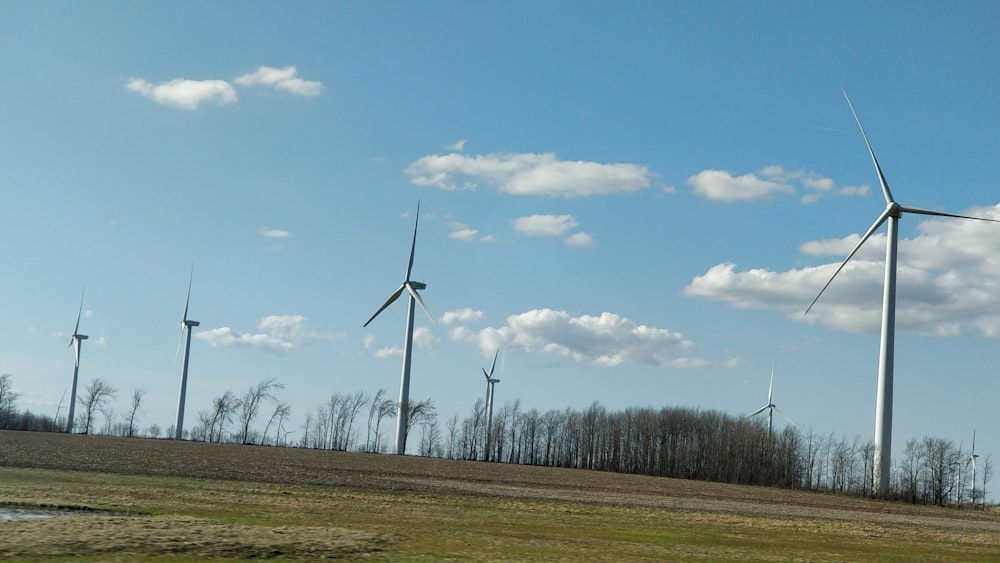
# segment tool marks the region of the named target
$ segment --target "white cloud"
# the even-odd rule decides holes
[[[768,199],[780,194],[791,194],[796,192],[795,184],[799,185],[804,193],[799,201],[804,204],[814,203],[828,195],[868,195],[869,189],[868,185],[842,187],[838,188],[834,180],[808,171],[786,171],[782,166],[772,165],[762,169],[757,173],[749,173],[737,177],[727,171],[717,170],[705,170],[689,178],[687,183],[692,186],[695,193],[709,199],[730,203],[738,201],[752,201]]]
[[[571,235],[565,239],[565,243],[570,246],[585,247],[592,247],[594,243],[592,237],[588,233],[582,232],[578,232]]]
[[[459,323],[473,322],[480,321],[484,315],[482,311],[469,308],[464,308],[446,312],[439,318],[441,325],[449,325]]]
[[[244,87],[267,86],[283,91],[302,96],[311,97],[318,96],[322,90],[322,86],[320,82],[304,80],[298,77],[296,67],[292,66],[280,68],[261,66],[256,71],[237,77],[234,81]]]
[[[258,333],[240,333],[229,327],[224,327],[196,332],[194,336],[214,347],[248,347],[281,355],[285,355],[295,351],[308,341],[315,340],[338,340],[344,337],[340,334],[318,332],[306,329],[306,317],[299,315],[272,315],[261,318],[257,324]]]
[[[896,326],[898,330],[937,335],[954,335],[977,331],[988,337],[1000,337],[1000,304],[995,297],[1000,291],[1000,225],[980,221],[957,219],[935,219],[918,222],[918,237],[900,240],[897,268],[897,293]],[[733,263],[718,264],[694,279],[683,291],[684,295],[703,297],[728,303],[737,308],[777,310],[791,319],[822,324],[835,329],[863,333],[877,333],[880,327],[884,272],[885,234],[879,233],[868,240],[858,253],[844,268],[806,317],[802,316],[805,310],[859,239],[857,234],[839,239],[806,242],[799,248],[804,255],[835,256],[835,262],[778,272],[762,269],[738,271]],[[999,206],[975,209],[962,214],[1000,219]]]
[[[538,214],[534,215],[519,217],[513,220],[512,223],[514,230],[520,234],[530,236],[562,236],[578,224],[575,218],[571,215],[543,215]]]
[[[230,84],[223,80],[200,80],[176,79],[158,84],[153,84],[140,78],[130,78],[126,84],[126,89],[140,94],[156,103],[188,110],[196,110],[201,103],[215,103],[222,105],[235,103],[238,98],[236,92]]]
[[[413,333],[413,343],[418,347],[426,349],[432,348],[436,344],[437,340],[430,328],[426,327],[415,327]]]
[[[509,316],[505,325],[499,328],[489,327],[476,332],[463,327],[452,329],[449,334],[453,340],[476,344],[485,357],[491,356],[497,349],[550,354],[584,364],[614,366],[629,363],[673,367],[693,367],[706,365],[702,360],[684,357],[680,354],[692,347],[692,343],[684,339],[681,334],[664,329],[638,324],[627,318],[607,312],[594,316],[571,317],[567,312],[548,309],[535,309],[516,315]]]
[[[518,195],[543,195],[568,198],[638,191],[649,186],[652,174],[646,167],[629,163],[610,164],[582,161],[560,161],[554,153],[493,153],[473,156],[455,153],[444,155],[427,155],[410,164],[406,170],[413,184],[439,187],[444,190],[475,189],[480,181],[491,185],[503,193]]]
[[[452,151],[459,152],[463,151],[467,140],[461,139],[453,144],[443,147],[446,149]]]
[[[452,239],[467,242],[495,242],[496,238],[492,235],[483,235],[478,229],[474,229],[463,223],[454,222],[449,224],[449,232],[448,237]]]
[[[694,192],[709,199],[729,203],[737,201],[751,201],[771,198],[776,194],[794,192],[794,188],[782,182],[764,179],[750,173],[735,177],[730,172],[721,170],[705,170],[689,178],[687,182],[694,188]]]
[[[289,231],[276,229],[265,228],[261,228],[259,232],[262,236],[270,238],[287,238],[291,236],[291,234]]]
[[[384,358],[396,356],[402,356],[403,351],[402,347],[395,346],[397,347],[384,347],[379,349],[374,352],[374,357],[379,358]]]

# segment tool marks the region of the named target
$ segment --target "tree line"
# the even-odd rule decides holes
[[[518,398],[495,410],[491,426],[486,424],[486,404],[480,397],[465,417],[455,414],[442,424],[432,399],[411,402],[407,410],[409,419],[407,441],[420,456],[595,470],[740,484],[783,487],[861,496],[871,494],[873,444],[858,437],[851,439],[790,426],[773,434],[762,420],[735,416],[718,411],[676,407],[609,409],[596,402],[582,410],[524,410]],[[208,408],[197,413],[197,423],[184,433],[187,440],[380,453],[388,452],[397,405],[382,388],[375,392],[335,393],[305,416],[296,439],[289,439],[291,407],[278,396],[284,385],[269,377],[249,387],[241,396],[229,390],[212,399]],[[993,471],[991,456],[976,456],[946,438],[925,437],[907,441],[891,475],[891,497],[905,502],[943,506],[984,505]],[[158,425],[139,426],[145,392],[136,388],[126,409],[116,415],[109,405],[118,392],[99,377],[88,384],[79,398],[78,432],[153,438],[174,436],[172,425],[164,434]],[[0,429],[62,431],[66,421],[17,410],[11,374],[0,374]]]

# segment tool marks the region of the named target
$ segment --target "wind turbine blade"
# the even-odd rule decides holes
[[[805,312],[803,316],[807,315],[808,313],[835,278],[860,248],[881,225],[889,216],[893,209],[887,207],[879,216],[869,229],[861,238],[857,244],[847,256],[818,294],[814,299]]]
[[[772,363],[772,367],[769,387],[768,396],[768,404],[772,404],[772,395],[774,375],[774,366]]]
[[[368,320],[362,327],[367,327],[376,317],[399,297],[406,286],[405,284],[399,287],[386,301]]]
[[[84,300],[85,290],[85,286],[81,295],[81,299],[79,308],[78,312],[78,316],[74,330],[74,335],[78,334],[79,330],[79,326],[82,314],[82,309]]]
[[[414,231],[410,254],[404,282],[410,281],[410,277],[413,264],[414,260],[416,237],[417,237],[417,229],[419,221],[419,213],[420,203],[418,199],[418,201]]]
[[[490,379],[490,375],[486,372],[485,368],[482,368],[483,374],[488,383]]]
[[[776,411],[790,423],[795,426],[798,427],[800,426],[796,423],[789,417],[779,408],[776,405],[772,408]]]
[[[434,326],[438,326],[437,325],[436,321],[424,303],[418,292],[407,282],[403,285],[415,299],[428,317]]]
[[[187,320],[187,315],[188,311],[191,292],[193,280],[193,263],[192,265],[189,280],[189,285],[186,298],[184,311],[182,319],[182,324]]]
[[[495,356],[489,372],[489,377],[492,377],[495,368],[498,355],[499,351],[497,348],[497,353],[496,351]]]
[[[756,411],[746,416],[746,418],[751,418],[754,416],[763,412],[769,408],[769,405],[765,405]]]
[[[183,323],[181,326],[177,347],[175,351],[175,355],[174,362],[176,363],[184,338],[184,334],[185,326]]]
[[[881,188],[887,204],[893,203],[894,201],[888,185],[865,132],[863,128],[856,112],[845,90],[842,91],[860,130],[869,152],[878,176]]]
[[[933,216],[964,219],[971,219],[992,222],[1000,222],[999,220],[988,218],[963,215],[929,210],[906,206],[900,206],[900,208],[903,212]]]

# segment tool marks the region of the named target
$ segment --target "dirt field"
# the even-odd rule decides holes
[[[203,443],[22,432],[0,432],[0,467],[52,469],[107,474],[205,479],[284,486],[319,486],[332,491],[369,491],[404,496],[485,499],[507,502],[545,502],[568,506],[650,510],[656,514],[711,515],[749,519],[778,519],[834,528],[845,525],[913,531],[915,538],[924,533],[955,537],[966,535],[986,544],[986,556],[973,559],[991,561],[988,537],[996,540],[995,560],[1000,560],[1000,513],[948,509],[866,500],[827,494],[575,470],[396,456]],[[7,502],[0,489],[0,504]]]
[[[741,514],[774,513],[832,519],[906,520],[939,519],[941,525],[996,530],[1000,539],[1000,517],[980,512],[948,510],[825,494],[760,487],[751,487],[590,471],[414,457],[160,440],[133,439],[48,433],[0,432],[0,466],[101,472],[136,475],[175,476],[278,484],[335,486],[367,490],[401,491],[428,494],[456,494],[525,499],[566,501],[591,504],[725,512]]]

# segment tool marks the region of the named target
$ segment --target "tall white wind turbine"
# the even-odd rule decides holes
[[[779,408],[775,405],[772,398],[774,377],[774,366],[772,365],[767,403],[756,411],[747,416],[746,418],[750,418],[768,410],[768,434],[772,435],[773,415],[774,411],[776,411],[789,422],[794,425],[799,426],[791,419]]]
[[[494,396],[494,385],[501,380],[493,378],[493,375],[499,350],[498,348],[489,372],[483,368],[483,373],[486,380],[486,403],[487,409],[486,434],[484,460],[489,462],[491,443],[491,430]]]
[[[876,406],[873,470],[873,495],[884,498],[888,495],[891,466],[891,439],[895,317],[898,222],[904,212],[924,215],[999,222],[991,219],[933,211],[902,205],[895,201],[865,132],[845,90],[845,97],[865,142],[877,175],[882,192],[886,202],[886,207],[837,269],[807,309],[806,315],[839,273],[860,248],[884,222],[888,225],[879,363]]]
[[[76,396],[77,395],[78,377],[82,341],[89,337],[79,333],[79,328],[82,311],[85,289],[85,287],[81,295],[81,300],[74,332],[71,337],[67,348],[74,347],[75,358],[72,385],[66,429],[66,433],[72,433],[74,424]]]
[[[419,220],[419,200],[418,202],[414,231],[410,255],[403,282],[363,326],[367,327],[379,314],[400,297],[405,290],[409,294],[407,320],[404,339],[403,360],[399,400],[397,408],[397,419],[395,452],[398,456],[405,454],[407,428],[409,389],[415,303],[419,304],[432,323],[437,324],[417,291],[427,288],[425,283],[414,281],[410,279],[413,264],[417,231]]]
[[[185,344],[176,420],[175,425],[175,439],[180,441],[183,437],[183,426],[185,410],[186,392],[189,362],[189,356],[192,332],[193,327],[199,326],[200,322],[188,319],[188,313],[193,276],[193,265],[189,279],[189,284],[185,306],[181,324],[182,337],[185,337]]]

